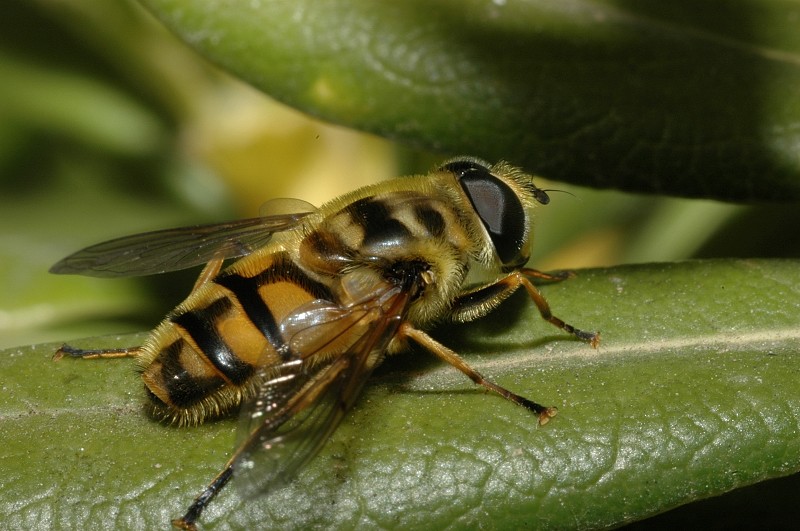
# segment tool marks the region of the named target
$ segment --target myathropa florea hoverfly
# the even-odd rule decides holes
[[[220,472],[174,525],[192,530],[205,507],[235,473],[256,492],[288,481],[313,457],[353,405],[369,375],[384,358],[414,343],[457,368],[474,382],[535,413],[542,425],[556,414],[556,409],[531,401],[485,379],[453,351],[422,331],[441,321],[468,322],[488,314],[521,286],[530,295],[544,319],[596,348],[600,334],[582,331],[555,317],[531,279],[563,280],[571,273],[548,274],[524,267],[530,255],[530,206],[549,203],[547,193],[534,185],[531,176],[503,162],[492,165],[471,157],[448,161],[429,174],[395,179],[354,191],[315,209],[309,205],[289,214],[263,216],[225,223],[163,230],[125,237],[88,247],[56,263],[51,272],[111,277],[154,274],[206,264],[188,298],[170,313],[141,346],[114,350],[86,350],[63,346],[55,355],[88,358],[136,357],[141,368],[153,415],[184,426],[231,413],[242,404],[242,442]],[[468,271],[477,264],[494,272],[495,277],[482,285],[465,286]],[[223,270],[224,260],[239,258]]]

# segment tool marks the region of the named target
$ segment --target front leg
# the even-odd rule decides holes
[[[450,319],[455,322],[468,322],[487,315],[517,290],[520,286],[524,287],[536,305],[543,319],[582,340],[589,342],[593,348],[597,348],[600,338],[599,333],[583,331],[565,322],[552,314],[549,304],[528,277],[532,277],[552,281],[558,281],[571,277],[572,272],[563,272],[555,274],[544,273],[534,269],[525,268],[514,272],[505,277],[488,284],[466,291],[456,298],[451,308]]]

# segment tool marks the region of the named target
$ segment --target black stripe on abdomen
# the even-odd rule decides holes
[[[239,302],[249,320],[258,329],[277,352],[283,352],[286,347],[278,325],[272,312],[259,294],[258,289],[262,282],[260,276],[252,277],[246,277],[232,273],[215,278],[214,282],[228,289]]]
[[[179,408],[188,408],[199,402],[226,384],[220,376],[204,377],[197,377],[190,374],[181,363],[180,355],[185,345],[184,339],[178,339],[163,350],[161,356],[161,368],[160,373],[166,388],[170,403]],[[160,405],[162,401],[146,386],[148,394],[153,402]]]
[[[329,288],[323,284],[312,279],[292,261],[288,255],[282,253],[275,256],[273,263],[259,274],[252,277],[246,277],[236,273],[225,273],[214,279],[215,283],[227,289],[238,300],[251,323],[259,330],[274,349],[282,358],[289,359],[291,355],[290,349],[280,331],[280,326],[273,313],[259,292],[259,288],[265,284],[289,281],[294,283],[308,293],[310,298],[331,300],[332,294]]]
[[[203,353],[219,372],[235,385],[240,385],[252,376],[254,370],[252,366],[238,358],[221,336],[215,325],[218,318],[226,314],[232,307],[231,300],[221,297],[205,308],[196,310],[191,310],[171,318],[171,321],[185,330]]]

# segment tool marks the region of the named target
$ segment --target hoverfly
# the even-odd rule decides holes
[[[362,188],[314,209],[224,223],[156,231],[117,239],[83,249],[57,263],[50,272],[112,277],[153,274],[206,264],[188,298],[170,313],[141,346],[114,350],[81,350],[64,345],[55,355],[85,358],[136,357],[142,368],[142,375],[153,415],[180,425],[192,425],[242,409],[241,443],[221,471],[173,525],[192,530],[205,507],[235,473],[251,494],[287,482],[316,454],[356,400],[368,376],[383,359],[413,343],[457,368],[474,382],[535,413],[543,425],[557,412],[496,385],[471,368],[459,355],[422,331],[441,321],[468,322],[488,314],[521,286],[530,295],[544,319],[596,348],[600,334],[582,331],[555,317],[531,279],[561,280],[570,276],[568,272],[549,274],[524,267],[530,255],[530,206],[549,203],[547,193],[534,185],[531,176],[505,163],[491,165],[474,158],[459,158],[447,162],[429,174],[400,178]],[[483,284],[465,287],[467,274],[476,264],[494,271],[495,278]],[[239,258],[223,270],[224,260]]]

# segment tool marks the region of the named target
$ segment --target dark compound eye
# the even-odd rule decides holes
[[[475,161],[459,160],[444,165],[442,169],[450,171],[457,176],[462,187],[489,234],[498,256],[503,264],[516,264],[521,258],[521,252],[524,245],[528,221],[523,205],[515,191],[502,180],[493,175],[487,167]]]

